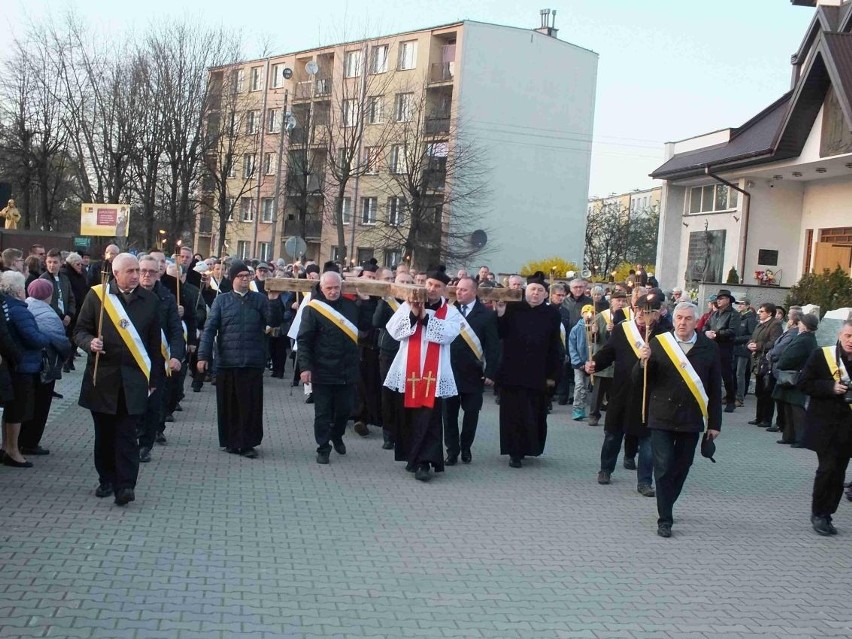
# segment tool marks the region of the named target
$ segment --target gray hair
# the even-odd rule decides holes
[[[320,285],[327,283],[329,279],[334,279],[336,284],[342,284],[342,279],[341,275],[334,271],[327,271],[321,275],[320,280]]]
[[[75,252],[71,252],[66,256],[65,260],[66,264],[72,265],[82,263],[82,258],[79,254]]]
[[[524,282],[522,277],[519,275],[512,275],[508,277],[508,281],[510,284],[513,280],[518,281],[523,285]]]
[[[129,253],[119,253],[113,260],[112,265],[113,271],[121,271],[128,264],[134,262],[138,264],[137,258],[133,255]]]
[[[674,314],[680,311],[690,311],[695,319],[699,318],[698,317],[698,309],[696,305],[690,302],[685,301],[683,302],[679,302],[675,307],[673,313]]]
[[[20,298],[25,295],[26,285],[26,277],[19,271],[10,270],[0,273],[0,292],[15,298]]]
[[[592,287],[591,292],[592,295],[603,295],[604,291],[603,287],[599,285],[596,285]]]
[[[802,319],[804,314],[802,311],[801,307],[791,307],[788,313],[788,321],[790,321],[794,324],[798,324]]]
[[[577,284],[581,284],[584,286],[586,285],[586,281],[584,279],[580,278],[573,278],[569,283],[569,287],[573,287]]]
[[[560,292],[564,294],[567,294],[566,288],[565,288],[564,284],[560,283],[555,283],[550,286],[550,291],[551,293],[556,292]]]

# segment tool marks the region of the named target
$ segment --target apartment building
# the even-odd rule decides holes
[[[643,215],[655,209],[659,210],[662,192],[662,187],[654,187],[647,189],[636,189],[623,193],[612,193],[604,197],[592,197],[588,199],[587,213],[591,213],[595,209],[606,206],[616,206],[619,210],[627,212],[631,215]]]
[[[584,207],[588,187],[597,64],[597,54],[558,39],[550,16],[542,15],[542,27],[533,30],[468,21],[259,59],[209,71],[214,96],[207,111],[208,139],[219,137],[210,147],[208,165],[217,167],[228,190],[207,178],[195,233],[197,249],[204,253],[216,253],[219,239],[218,210],[232,211],[225,233],[227,254],[268,259],[295,257],[285,252],[285,242],[296,235],[305,239],[307,257],[321,261],[343,259],[356,264],[371,258],[390,266],[406,261],[425,266],[451,254],[450,265],[466,265],[465,248],[482,247],[482,253],[469,261],[486,261],[498,270],[515,270],[522,261],[553,255],[582,259]],[[341,168],[348,169],[349,179],[341,179]]]

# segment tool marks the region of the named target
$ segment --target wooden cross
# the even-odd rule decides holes
[[[413,371],[410,376],[406,381],[411,384],[411,389],[412,399],[414,399],[416,395],[416,384],[421,378],[417,376]]]
[[[426,377],[422,378],[427,384],[426,389],[426,397],[430,397],[430,387],[433,382],[437,381],[430,370]]]

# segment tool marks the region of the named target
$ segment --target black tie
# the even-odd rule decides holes
[[[462,305],[462,313],[463,317],[466,317],[467,311],[467,305]]]

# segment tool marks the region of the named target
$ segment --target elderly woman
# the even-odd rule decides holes
[[[801,371],[812,352],[818,348],[815,333],[820,322],[815,314],[803,314],[797,309],[791,309],[789,315],[792,321],[795,317],[797,332],[784,349],[772,370],[778,375],[782,371]],[[802,448],[805,426],[805,408],[807,396],[795,386],[776,384],[772,396],[776,401],[782,416],[783,432],[778,444],[789,444],[795,448]]]
[[[60,273],[64,273],[68,277],[73,295],[76,302],[76,312],[71,322],[66,330],[66,334],[70,337],[76,324],[76,319],[83,302],[89,290],[88,279],[83,267],[83,259],[77,252],[72,252],[67,255],[64,265],[60,269]],[[72,349],[66,360],[63,369],[65,373],[75,369],[74,364],[74,359],[76,356],[76,349]]]
[[[47,455],[50,451],[40,446],[50,409],[56,380],[61,378],[60,369],[73,350],[71,344],[67,337],[64,325],[50,305],[50,301],[53,293],[53,287],[49,281],[40,279],[31,283],[28,288],[27,308],[32,314],[40,331],[48,337],[50,342],[46,349],[51,368],[47,377],[50,381],[35,384],[34,405],[32,418],[22,423],[19,439],[19,449],[23,455]]]
[[[25,304],[25,279],[22,273],[7,271],[0,274],[0,293],[7,296],[3,308],[12,338],[19,346],[22,352],[19,360],[11,370],[14,399],[5,405],[3,416],[2,463],[10,467],[25,468],[31,467],[32,463],[26,460],[19,449],[18,442],[22,423],[33,417],[35,391],[39,373],[42,367],[41,350],[50,344],[49,338],[40,331],[34,317]]]
[[[594,303],[595,313],[599,313],[609,308],[609,304],[605,296],[604,286],[596,285],[591,288],[591,296]]]

